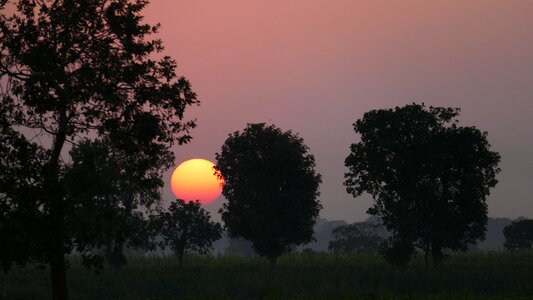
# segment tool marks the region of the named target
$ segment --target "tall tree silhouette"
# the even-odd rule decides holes
[[[406,263],[416,247],[422,249],[427,257],[431,256],[434,264],[438,264],[443,258],[443,249],[464,250],[468,244],[484,237],[486,229],[487,215],[486,197],[497,182],[496,175],[499,171],[498,164],[500,160],[499,154],[491,150],[486,134],[473,127],[461,127],[456,124],[459,109],[435,107],[428,108],[423,105],[413,104],[391,109],[370,111],[354,124],[355,132],[361,135],[360,141],[351,145],[351,154],[346,158],[345,164],[350,170],[345,175],[347,191],[355,197],[364,192],[371,194],[375,201],[368,213],[382,218],[384,224],[394,235],[384,244],[383,253],[391,260],[400,263]]]
[[[161,41],[151,37],[159,28],[143,23],[140,13],[148,1],[106,0],[45,0],[41,1],[17,1],[13,15],[7,15],[6,5],[11,5],[9,1],[0,1],[0,72],[2,119],[2,153],[16,157],[12,162],[2,161],[2,180],[0,188],[2,230],[13,243],[8,244],[13,250],[2,250],[2,264],[7,267],[13,262],[23,262],[29,259],[47,262],[51,268],[53,299],[68,299],[65,254],[74,249],[91,243],[90,235],[86,240],[75,240],[71,218],[78,206],[73,206],[68,202],[63,178],[65,166],[65,143],[75,143],[82,138],[98,136],[107,138],[112,147],[134,156],[150,151],[154,147],[168,148],[174,143],[182,144],[190,140],[188,130],[195,126],[194,121],[184,122],[183,116],[186,106],[198,103],[187,79],[176,76],[176,62],[168,57],[154,59],[163,49]],[[26,169],[24,160],[27,156],[36,164]],[[6,222],[6,218],[23,225],[16,228]],[[27,238],[20,242],[12,235],[21,235]],[[20,183],[10,187],[10,182]]]
[[[220,153],[216,154],[216,168],[224,177],[225,182],[223,190],[223,194],[228,201],[221,210],[223,220],[231,237],[242,237],[252,242],[254,250],[260,255],[268,258],[271,264],[275,265],[277,257],[294,246],[310,242],[313,238],[313,227],[321,207],[317,198],[319,194],[320,175],[316,173],[314,156],[308,152],[308,148],[304,143],[303,139],[289,131],[284,132],[273,125],[257,124],[250,124],[241,132],[235,132],[230,135],[223,145]]]

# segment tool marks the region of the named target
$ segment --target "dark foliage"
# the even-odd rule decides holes
[[[380,225],[362,222],[336,227],[332,232],[333,236],[333,240],[329,242],[328,249],[335,253],[340,253],[344,254],[356,252],[364,252],[369,253],[378,251],[379,247],[383,240],[383,239],[375,233],[379,226]]]
[[[209,213],[201,207],[200,203],[191,201],[187,203],[179,198],[175,202],[172,202],[168,210],[162,212],[158,215],[154,216],[152,220],[155,232],[159,233],[163,237],[163,241],[159,243],[161,248],[170,247],[174,252],[179,261],[179,266],[182,266],[183,258],[186,251],[194,251],[201,254],[207,254],[213,247],[213,243],[222,237],[222,226],[218,223],[211,221]]]
[[[161,40],[150,38],[159,28],[143,23],[140,13],[148,1],[106,0],[59,0],[25,1],[0,1],[0,97],[2,136],[1,143],[2,170],[0,192],[0,228],[3,240],[0,260],[5,270],[13,263],[22,263],[32,260],[49,263],[50,267],[54,299],[68,299],[65,254],[75,249],[91,249],[100,242],[93,235],[76,232],[78,222],[90,222],[92,215],[78,213],[78,209],[85,209],[91,206],[83,197],[69,197],[64,178],[67,167],[64,150],[66,142],[75,144],[84,138],[100,137],[110,143],[110,147],[131,156],[145,155],[150,156],[176,143],[181,144],[191,140],[187,131],[195,126],[194,122],[182,122],[185,107],[198,102],[187,80],[176,76],[176,63],[170,58],[152,59],[163,49]],[[12,15],[7,15],[6,5],[13,5],[16,9]],[[95,260],[89,253],[81,251],[88,263]]]
[[[351,154],[346,158],[345,164],[350,170],[345,175],[347,191],[356,197],[365,192],[371,194],[375,201],[368,213],[382,218],[384,225],[394,234],[385,244],[382,252],[394,262],[407,262],[415,248],[421,249],[432,258],[435,265],[443,259],[443,249],[465,250],[467,245],[483,238],[487,220],[487,211],[486,198],[490,190],[497,183],[496,175],[499,171],[498,164],[500,160],[498,153],[490,150],[487,134],[473,127],[461,127],[457,125],[458,109],[451,108],[431,107],[427,108],[423,105],[412,104],[394,109],[369,111],[353,125],[355,132],[361,135],[361,141],[351,145]]]
[[[531,249],[533,246],[533,220],[525,219],[526,220],[514,221],[509,225],[505,227],[503,231],[505,238],[504,248],[511,250],[526,249]]]
[[[243,131],[232,133],[225,142],[220,153],[216,153],[217,169],[224,176],[225,184],[222,192],[228,201],[221,210],[222,218],[231,237],[242,237],[252,242],[255,253],[268,258],[274,264],[277,257],[294,246],[309,243],[313,238],[313,228],[321,206],[317,198],[319,194],[320,175],[315,172],[315,161],[301,138],[289,131],[285,132],[273,125],[257,124],[249,124]]]
[[[72,297],[78,300],[112,300],[183,299],[236,299],[240,300],[255,299],[346,299],[369,300],[442,300],[456,299],[469,300],[496,300],[511,299],[530,300],[533,292],[531,282],[533,275],[533,251],[512,251],[514,252],[466,253],[454,254],[437,269],[429,272],[424,268],[422,259],[416,257],[407,269],[399,270],[390,266],[380,256],[373,254],[333,255],[326,253],[292,253],[279,258],[279,268],[273,273],[263,259],[231,256],[208,256],[192,255],[187,258],[187,263],[177,272],[178,261],[171,257],[133,257],[120,273],[105,268],[98,276],[83,269],[76,257],[71,258],[72,266],[69,272],[72,285]],[[7,274],[0,273],[0,289],[5,299],[46,299],[50,289],[45,283],[49,275],[42,269],[27,268],[22,270],[17,269]]]
[[[145,215],[158,206],[161,197],[160,190],[164,184],[162,177],[162,172],[171,166],[174,159],[171,151],[162,146],[152,156],[141,153],[135,156],[128,155],[123,151],[111,148],[112,143],[107,140],[84,140],[75,145],[70,152],[72,163],[66,167],[64,177],[67,202],[79,206],[75,209],[71,208],[72,223],[75,227],[71,227],[74,243],[78,252],[85,253],[91,245],[82,242],[90,239],[94,245],[103,246],[105,250],[105,257],[108,263],[119,268],[127,262],[123,252],[124,246],[149,248],[147,223]]]

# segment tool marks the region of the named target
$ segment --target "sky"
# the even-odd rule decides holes
[[[178,163],[191,158],[205,158],[213,161],[229,133],[245,128],[247,123],[266,122],[299,134],[316,157],[317,171],[323,175],[320,200],[324,206],[320,216],[331,220],[361,221],[368,217],[366,213],[373,200],[367,195],[355,198],[346,193],[343,183],[345,157],[349,154],[349,145],[358,140],[351,125],[371,109],[390,108],[415,102],[429,105],[461,108],[460,124],[486,130],[493,149],[502,155],[500,181],[487,200],[490,217],[533,217],[533,134],[533,1],[507,0],[436,1],[326,0],[208,0],[181,1],[153,0],[144,12],[147,22],[162,24],[159,36],[166,46],[165,53],[178,61],[178,74],[189,78],[202,106],[187,109],[186,118],[197,119],[198,127],[192,132],[193,140],[188,144],[174,148]],[[206,207],[217,220],[223,197]],[[165,199],[172,199],[169,170],[166,175]]]

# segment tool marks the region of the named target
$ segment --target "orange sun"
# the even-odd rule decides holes
[[[180,164],[174,171],[171,178],[171,187],[174,194],[177,198],[186,201],[190,201],[199,200],[202,205],[206,205],[214,201],[220,196],[222,190],[223,180],[214,175],[214,163],[204,159],[190,159]]]

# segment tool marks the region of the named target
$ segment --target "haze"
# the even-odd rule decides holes
[[[192,132],[193,140],[189,145],[176,147],[177,163],[191,158],[200,157],[212,160],[230,132],[243,129],[248,122],[267,122],[300,133],[316,158],[318,170],[323,176],[321,201],[324,207],[321,216],[328,219],[363,220],[372,200],[367,196],[354,199],[343,188],[344,160],[348,153],[350,143],[357,141],[351,125],[368,110],[398,106],[414,102],[424,102],[429,105],[461,107],[461,125],[473,125],[489,133],[489,139],[494,149],[502,155],[500,182],[488,199],[489,215],[506,217],[533,216],[533,205],[530,189],[533,184],[533,117],[533,1],[326,1],[312,0],[270,1],[152,1],[145,13],[148,22],[162,24],[161,37],[166,47],[165,53],[177,59],[180,73],[189,79],[202,102],[201,106],[185,112],[187,118],[197,118],[199,127]],[[222,200],[207,207],[217,220]],[[164,190],[165,199],[173,199],[169,183]],[[166,178],[170,181],[170,169]]]

